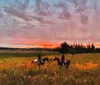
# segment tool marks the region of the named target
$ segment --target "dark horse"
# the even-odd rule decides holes
[[[55,57],[54,60],[54,61],[58,61],[57,62],[59,66],[59,67],[65,65],[68,69],[69,67],[71,62],[69,61],[71,60],[66,60],[63,62],[61,62],[59,58]]]
[[[33,64],[35,62],[39,63],[38,64],[38,66],[44,65],[46,61],[49,62],[49,60],[47,56],[46,58],[44,58],[39,61],[37,59],[32,61],[31,64]]]

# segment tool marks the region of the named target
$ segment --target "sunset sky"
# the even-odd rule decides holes
[[[0,0],[0,47],[43,47],[53,47],[57,46],[61,43],[65,41],[69,43],[69,44],[76,43],[82,43],[84,44],[93,43],[97,46],[99,46],[100,40],[100,0]]]

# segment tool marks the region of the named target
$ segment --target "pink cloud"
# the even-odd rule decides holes
[[[4,42],[16,43],[17,42],[23,42],[23,43],[28,41],[41,42],[60,43],[64,41],[66,41],[71,43],[80,42],[78,43],[86,42],[84,43],[93,42],[100,42],[99,32],[100,30],[100,17],[95,15],[97,14],[95,13],[94,12],[93,7],[91,7],[89,6],[93,4],[88,2],[90,1],[84,0],[85,1],[80,0],[76,0],[66,1],[64,0],[56,3],[51,6],[49,3],[42,0],[36,0],[36,4],[35,2],[36,8],[33,5],[33,8],[29,7],[29,0],[25,0],[25,2],[23,3],[18,4],[18,3],[11,5],[5,8],[4,7],[4,11],[0,13],[0,18],[2,18],[0,21],[2,24],[0,25],[0,29],[3,31],[0,31],[0,39],[3,38],[8,40],[4,41],[6,40],[1,40]],[[4,20],[7,23],[3,23]],[[7,26],[2,26],[4,24]],[[3,36],[1,35],[5,35],[5,37]],[[3,17],[2,15],[3,12]],[[64,3],[65,2],[67,3]]]

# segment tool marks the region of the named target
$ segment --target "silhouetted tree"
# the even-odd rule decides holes
[[[99,52],[100,50],[100,49],[96,49],[94,45],[95,44],[87,44],[87,46],[85,46],[82,44],[76,44],[70,45],[65,42],[61,43],[60,47],[59,47],[53,50],[61,53],[69,53],[73,54],[80,53],[90,53]]]
[[[69,53],[73,55],[77,52],[76,51],[74,47],[74,45],[70,45],[69,49]]]
[[[87,53],[90,53],[91,51],[91,45],[89,44],[87,44]]]
[[[66,42],[62,42],[64,43],[61,43],[60,48],[60,53],[68,53],[69,51],[69,46]]]
[[[93,43],[91,46],[91,52],[92,54],[95,50],[95,47]]]
[[[100,53],[100,48],[96,48],[95,51],[96,53]]]

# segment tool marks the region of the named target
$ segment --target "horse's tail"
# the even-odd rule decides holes
[[[31,64],[35,63],[33,62],[38,62],[38,60],[36,59],[34,60],[32,60]]]

